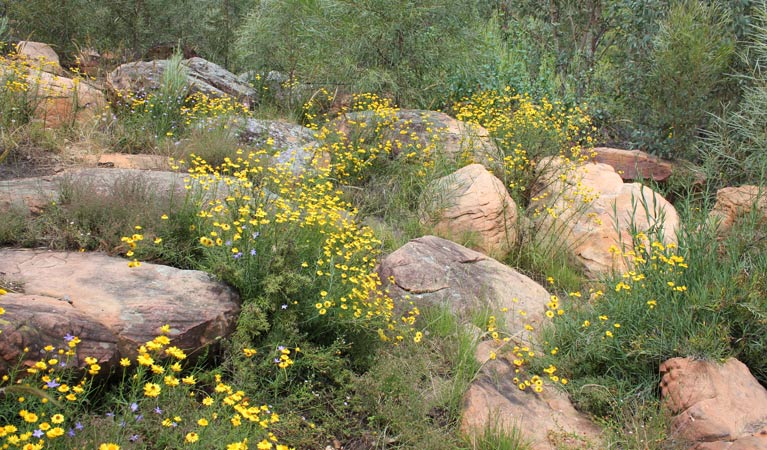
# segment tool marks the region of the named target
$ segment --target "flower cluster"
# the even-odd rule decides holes
[[[530,199],[526,192],[533,184],[541,185],[550,183],[556,179],[568,179],[577,166],[593,156],[590,150],[594,143],[592,133],[595,129],[584,109],[576,106],[568,108],[558,102],[551,102],[544,98],[537,104],[528,95],[514,94],[508,87],[502,92],[494,90],[478,92],[469,98],[465,98],[454,107],[457,119],[484,126],[495,139],[501,150],[500,160],[501,173],[505,177],[513,197],[518,200]],[[578,190],[573,195],[572,188],[557,191],[556,199],[550,198],[535,210],[536,215],[546,212],[551,215],[558,215],[560,207],[554,207],[554,202],[561,195],[570,195],[571,201],[583,197],[587,203],[594,199],[592,194]],[[547,166],[553,161],[552,156],[558,156],[555,174]],[[530,201],[535,202],[544,200],[542,196]],[[550,175],[554,176],[552,180],[545,179]]]
[[[224,435],[228,441],[227,449],[247,449],[249,440],[259,449],[288,450],[268,428],[281,420],[268,404],[254,405],[244,391],[236,390],[226,383],[221,375],[215,375],[211,381],[203,384],[194,373],[187,373],[182,363],[188,358],[185,352],[171,343],[170,326],[165,325],[158,336],[138,348],[136,359],[124,358],[119,362],[124,374],[118,391],[125,399],[101,416],[89,407],[94,403],[91,393],[95,393],[93,377],[101,369],[96,358],[84,357],[79,365],[77,347],[81,340],[68,333],[59,347],[46,346],[39,361],[31,363],[18,379],[14,373],[2,377],[3,391],[16,398],[5,400],[17,403],[17,416],[0,425],[0,435],[4,448],[40,449],[49,448],[95,448],[106,450],[119,450],[122,445],[154,442],[162,434],[165,441],[162,447],[178,448],[189,446],[203,448],[220,445],[219,439]],[[164,411],[165,405],[178,405],[178,411]],[[111,442],[93,442],[94,434]],[[286,365],[293,362],[287,357],[280,361]],[[84,373],[79,382],[70,382]]]

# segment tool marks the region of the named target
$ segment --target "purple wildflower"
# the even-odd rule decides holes
[[[80,422],[76,422],[75,427],[76,430],[82,430],[84,428],[82,424]]]
[[[36,438],[41,438],[44,434],[43,430],[37,429],[31,434]]]
[[[159,406],[155,408],[154,411],[157,414],[162,414],[163,412],[162,410]]]
[[[134,412],[138,410],[138,404],[136,402],[132,402],[130,406],[131,411]]]
[[[59,384],[56,380],[52,380],[48,382],[47,381],[46,386],[49,388],[55,388],[60,386],[60,382]]]
[[[75,336],[69,333],[68,333],[64,336],[64,340],[67,342],[73,341],[72,340],[76,337]]]
[[[68,436],[73,437],[75,436],[75,430],[72,428],[70,428],[67,433]]]

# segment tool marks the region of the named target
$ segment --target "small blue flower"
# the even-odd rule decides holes
[[[138,404],[135,402],[133,402],[130,406],[131,411],[134,412],[138,410]]]
[[[72,428],[70,428],[67,433],[68,436],[73,437],[75,436],[75,430]]]
[[[80,422],[76,422],[75,427],[76,430],[82,430],[84,428],[82,424]]]
[[[288,305],[286,304],[282,304],[281,307],[282,310],[286,310],[288,307]]]
[[[252,234],[252,238],[255,239],[256,239],[260,236],[260,232],[257,231]]]
[[[52,380],[48,382],[47,381],[46,386],[49,388],[55,388],[61,385],[56,380]]]
[[[75,336],[69,333],[68,333],[64,336],[64,340],[67,342],[71,342],[75,337]]]
[[[256,251],[255,249],[251,249],[250,251],[250,255],[253,256],[255,256],[257,252]]]
[[[42,430],[38,429],[36,429],[33,433],[32,435],[36,438],[41,438],[44,434],[44,432]]]

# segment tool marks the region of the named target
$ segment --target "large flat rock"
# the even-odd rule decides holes
[[[0,322],[0,370],[6,370],[27,346],[33,359],[44,346],[60,343],[66,333],[77,335],[83,341],[81,356],[94,356],[107,365],[125,357],[135,356],[137,347],[157,336],[162,325],[169,324],[171,328],[170,337],[175,345],[190,353],[199,350],[233,332],[239,310],[239,300],[236,293],[204,272],[177,269],[167,266],[145,263],[135,268],[129,268],[125,259],[112,257],[99,253],[79,253],[21,249],[0,249],[0,281],[20,288],[1,298],[7,313]]]

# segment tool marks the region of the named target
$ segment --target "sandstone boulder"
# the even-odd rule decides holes
[[[421,223],[431,224],[433,233],[441,237],[465,244],[469,247],[499,259],[507,255],[516,238],[517,208],[501,180],[495,177],[480,164],[474,164],[464,167],[452,174],[434,181],[428,186],[422,199]]]
[[[31,91],[36,98],[37,106],[34,113],[35,118],[44,122],[45,126],[54,128],[62,126],[85,122],[102,113],[106,105],[106,101],[102,91],[89,83],[77,78],[73,79],[55,75],[50,73],[38,70],[31,70],[28,79]]]
[[[661,394],[665,404],[673,415],[672,426],[675,436],[691,443],[691,449],[722,450],[748,449],[753,450],[767,449],[767,392],[751,374],[748,368],[738,360],[730,358],[724,364],[687,358],[673,358],[661,364]]]
[[[34,67],[57,75],[63,75],[63,70],[60,64],[59,56],[49,45],[44,43],[31,41],[20,41],[17,45],[17,55],[25,60]]]
[[[754,214],[757,221],[762,224],[767,224],[767,194],[762,187],[750,185],[746,185],[738,187],[727,187],[717,191],[717,200],[715,205],[710,214],[710,218],[717,226],[719,235],[727,235],[734,225],[738,222],[750,219],[749,215]]]
[[[660,233],[660,239],[665,243],[676,242],[676,231],[679,225],[679,219],[675,208],[659,194],[639,183],[625,183],[610,165],[598,163],[575,164],[555,158],[542,161],[539,165],[544,168],[540,183],[534,187],[531,205],[539,236],[561,245],[575,257],[588,276],[595,277],[615,271],[621,272],[627,269],[625,259],[610,249],[617,248],[626,251],[633,241],[632,228],[650,235]]]
[[[219,66],[201,58],[197,57],[181,61],[182,65],[188,69],[187,80],[191,93],[199,92],[212,97],[221,97],[228,96],[243,102],[250,102],[256,100],[256,93],[254,89],[238,80],[236,76]],[[147,93],[158,89],[162,80],[162,76],[168,65],[168,60],[157,60],[148,62],[142,61],[127,63],[118,67],[107,76],[107,88],[114,92],[124,92]]]
[[[131,269],[125,260],[98,253],[79,253],[30,250],[0,249],[0,275],[5,282],[20,287],[19,292],[3,296],[3,305],[7,311],[0,322],[3,338],[0,344],[0,371],[15,363],[25,347],[29,348],[29,358],[36,358],[43,346],[60,344],[67,333],[77,335],[83,342],[79,357],[96,356],[102,365],[108,366],[123,357],[135,357],[138,346],[156,337],[162,325],[169,324],[172,343],[190,353],[198,351],[233,332],[239,310],[239,300],[236,293],[204,272],[177,269],[165,266],[146,263]]]
[[[392,108],[381,112],[364,111],[345,114],[331,122],[329,128],[353,140],[361,137],[369,140],[376,137],[382,141],[389,141],[393,144],[391,151],[393,156],[412,151],[420,152],[435,151],[451,159],[455,159],[464,156],[473,162],[485,162],[492,158],[497,158],[499,152],[488,131],[480,126],[459,121],[441,112]]]
[[[516,375],[513,361],[515,357],[512,352],[498,350],[494,341],[485,341],[479,344],[476,356],[482,367],[479,373],[464,396],[461,424],[461,432],[472,440],[475,435],[483,433],[488,427],[495,427],[510,433],[514,427],[520,431],[522,439],[534,450],[552,450],[562,448],[601,448],[600,436],[601,430],[583,414],[576,411],[566,394],[553,387],[545,387],[541,393],[535,393],[532,389],[520,390],[513,380]],[[487,356],[491,351],[499,353],[492,361]]]
[[[518,342],[531,343],[531,335],[525,324],[537,329],[545,317],[546,304],[550,301],[550,294],[533,280],[511,268],[481,253],[471,250],[453,242],[434,236],[425,236],[409,242],[382,260],[378,272],[395,304],[406,305],[410,302],[420,307],[431,306],[446,306],[463,320],[468,320],[473,312],[486,309],[497,315],[499,323],[505,322],[505,328]]]
[[[639,150],[626,150],[604,147],[593,148],[595,162],[607,164],[614,168],[617,173],[626,181],[643,180],[651,180],[659,182],[666,181],[671,175],[673,171],[673,164],[669,161],[663,160]]]

